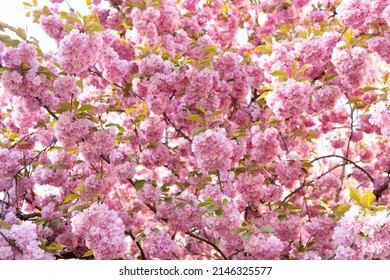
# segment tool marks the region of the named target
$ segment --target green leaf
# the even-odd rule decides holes
[[[202,202],[197,205],[197,208],[199,208],[210,205],[214,203],[213,199],[206,199],[206,200]]]
[[[275,229],[272,227],[268,225],[266,226],[259,227],[261,228],[259,229],[265,232],[271,233],[275,232]]]
[[[97,25],[93,25],[93,26],[89,28],[87,33],[91,34],[92,33],[101,32],[106,30],[103,26]]]
[[[353,29],[349,29],[345,31],[343,37],[348,43],[350,43],[354,33]]]
[[[203,49],[202,52],[214,54],[217,54],[218,53],[218,49],[217,46],[213,45],[209,46]]]
[[[138,235],[134,240],[134,242],[138,242],[139,241],[146,236],[144,235],[146,234],[142,233]]]
[[[315,209],[320,210],[327,210],[324,206],[320,205],[316,205],[312,207]]]
[[[96,107],[92,105],[88,104],[83,104],[83,106],[82,104],[78,110],[81,111],[90,111],[95,109]]]
[[[308,64],[306,64],[301,67],[295,72],[294,73],[295,75],[293,76],[295,76],[305,71],[313,66],[314,65]]]
[[[206,115],[206,113],[205,109],[201,106],[197,106],[197,109],[202,113],[205,115]]]
[[[83,191],[83,187],[82,186],[78,186],[72,190],[74,191],[72,192],[79,192]]]
[[[52,225],[57,228],[60,228],[61,226],[61,221],[59,220],[53,220],[51,221],[51,225]]]
[[[194,121],[203,122],[203,120],[200,116],[196,115],[188,115],[190,116],[186,116],[185,119],[191,120]]]
[[[371,22],[370,25],[371,27],[378,31],[380,30],[379,23],[377,22]]]
[[[261,45],[259,46],[254,49],[253,48],[253,52],[259,52],[270,55],[272,52],[272,45]]]
[[[282,220],[286,219],[286,214],[281,214],[279,215],[278,216],[278,220],[280,221],[284,221]]]
[[[345,204],[341,204],[343,205],[336,206],[333,210],[335,216],[339,218],[341,218],[345,213],[346,212],[351,208],[351,205]]]
[[[288,76],[286,72],[280,70],[276,70],[270,74],[273,76],[281,77],[285,78],[288,78]]]
[[[248,231],[242,235],[242,238],[244,241],[248,239],[253,233],[249,231]]]
[[[157,54],[162,45],[162,43],[157,44],[154,48],[153,47],[152,53]]]
[[[74,25],[70,24],[66,24],[62,26],[63,29],[67,31],[70,31],[76,28]]]
[[[134,183],[134,188],[135,186],[136,191],[140,190],[144,185],[146,182],[145,180],[139,180]]]
[[[20,41],[18,40],[11,39],[10,37],[6,35],[0,34],[0,42],[2,42],[8,47],[17,47],[19,45]]]
[[[223,209],[219,208],[221,209],[217,209],[215,212],[215,215],[218,216],[222,216],[223,214]]]
[[[141,107],[143,111],[143,115],[144,113],[146,116],[147,112],[147,105],[145,101],[144,100],[141,104]]]
[[[15,31],[16,35],[17,35],[24,40],[28,39],[27,38],[27,36],[25,30],[21,28],[19,28]]]
[[[80,198],[80,195],[78,194],[68,194],[65,198],[63,204],[65,204],[76,199]]]
[[[351,199],[355,200],[356,202],[361,203],[361,196],[358,190],[358,189],[351,187],[350,190],[350,195]]]
[[[233,235],[238,235],[240,233],[247,231],[247,229],[245,228],[237,228],[233,233]]]
[[[27,64],[28,63],[22,62],[20,65],[21,70],[26,71],[27,71],[32,68]]]
[[[332,73],[334,74],[328,74],[324,75],[324,76],[321,80],[324,82],[328,81],[340,75],[336,73]]]
[[[40,225],[45,223],[49,221],[48,220],[47,218],[39,218],[41,219],[37,219],[35,222],[36,225]]]
[[[180,209],[185,208],[183,207],[187,204],[185,203],[180,203],[176,205],[173,209]]]
[[[224,110],[218,110],[214,112],[211,114],[212,117],[217,116],[224,113],[226,111]]]
[[[0,227],[4,227],[6,229],[10,229],[11,227],[12,226],[8,223],[4,221],[0,221]]]
[[[208,207],[206,212],[209,214],[214,213],[216,206],[217,205],[213,204]]]
[[[58,251],[63,250],[65,246],[61,244],[55,243],[53,243],[49,245],[48,244],[47,249],[52,251],[55,250],[53,251]]]
[[[82,203],[77,203],[73,205],[68,208],[68,213],[79,210],[82,210],[86,208],[86,207],[87,206]]]
[[[379,90],[379,88],[370,86],[366,86],[368,87],[365,87],[360,91],[365,92],[376,90]]]
[[[369,207],[371,206],[373,201],[377,198],[375,196],[372,192],[368,192],[361,197],[361,202],[364,206]]]
[[[383,83],[386,84],[389,78],[390,72],[388,73],[384,76],[384,78]]]
[[[60,17],[64,19],[71,20],[69,21],[75,22],[82,25],[83,24],[81,20],[77,17],[72,15],[67,14],[69,13],[64,12],[60,12]]]
[[[87,252],[83,254],[82,258],[85,258],[93,255],[93,250],[88,250]]]

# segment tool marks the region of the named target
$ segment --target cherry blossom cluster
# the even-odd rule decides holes
[[[23,29],[0,22],[0,259],[224,259],[228,260],[283,259],[323,260],[338,259],[390,259],[390,93],[390,0],[266,0],[248,1],[98,0],[84,1],[90,12],[83,15],[60,0],[52,0],[48,6],[24,1],[33,22],[38,24],[57,46],[57,50],[43,52],[39,42]]]

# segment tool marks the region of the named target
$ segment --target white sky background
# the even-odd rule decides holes
[[[32,23],[32,17],[26,17],[25,15],[28,11],[22,3],[23,2],[27,2],[32,3],[32,0],[0,0],[0,21],[8,24],[14,27],[20,27],[26,30],[28,38],[31,36],[35,38],[40,41],[40,46],[44,52],[48,50],[55,50],[56,46],[55,41],[45,34],[45,33],[39,25],[40,24]],[[84,15],[89,13],[85,0],[68,0],[69,5],[75,10],[80,12]],[[42,7],[45,5],[53,5],[47,0],[37,0],[40,7]],[[65,1],[60,6],[62,11],[68,11],[69,7]],[[12,32],[6,33],[11,36],[13,34]],[[1,30],[0,33],[4,33]]]

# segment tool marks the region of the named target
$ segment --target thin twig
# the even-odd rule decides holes
[[[43,104],[41,100],[41,98],[40,100],[37,96],[35,99],[41,104],[52,117],[56,120],[58,120],[58,116],[52,111],[50,109],[48,106]]]
[[[315,159],[309,162],[312,163],[321,159],[333,157],[340,158],[348,162],[353,165],[357,168],[359,169],[368,176],[372,183],[374,183],[374,180],[372,176],[364,169],[358,165],[353,161],[343,156],[337,155],[325,155],[327,156],[322,156]]]
[[[133,234],[131,230],[127,230],[129,231],[124,232],[129,235],[135,243],[139,250],[141,255],[141,259],[144,260],[146,260],[147,259],[143,249],[141,245],[139,240],[135,242],[136,238]]]
[[[206,243],[212,246],[215,250],[219,252],[223,259],[228,260],[230,259],[222,252],[222,251],[217,245],[212,242],[197,235],[192,233],[193,232],[187,231],[184,233],[190,236]]]
[[[16,242],[9,240],[0,230],[0,235],[6,240],[9,245],[21,254],[23,254],[23,251],[14,243]]]
[[[172,126],[175,130],[177,132],[183,137],[189,141],[189,142],[193,142],[192,141],[182,130],[177,128],[174,123],[170,120],[166,114],[167,113],[163,113],[164,119],[172,125]]]

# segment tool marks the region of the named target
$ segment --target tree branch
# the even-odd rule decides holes
[[[215,250],[219,252],[223,259],[228,260],[230,260],[229,259],[216,244],[193,233],[189,231],[187,231],[184,233],[194,238],[204,242],[212,246]]]
[[[333,157],[340,158],[347,162],[348,162],[353,165],[364,173],[368,176],[372,183],[374,183],[374,180],[372,176],[364,169],[358,165],[353,161],[343,156],[337,155],[325,155],[327,156],[322,156],[315,159],[309,162],[312,163],[321,159]]]
[[[41,104],[52,117],[56,120],[58,120],[58,116],[52,111],[50,109],[47,105],[43,105],[42,101],[38,97],[34,98]]]
[[[163,113],[164,119],[168,122],[169,122],[170,126],[171,124],[172,126],[175,130],[177,132],[183,137],[188,140],[188,141],[192,143],[192,141],[182,130],[177,128],[173,122],[169,119],[165,112]]]
[[[131,230],[124,232],[129,235],[135,243],[139,250],[141,255],[141,259],[143,260],[147,260],[146,256],[142,247],[139,241],[135,241],[135,239],[136,239]]]

